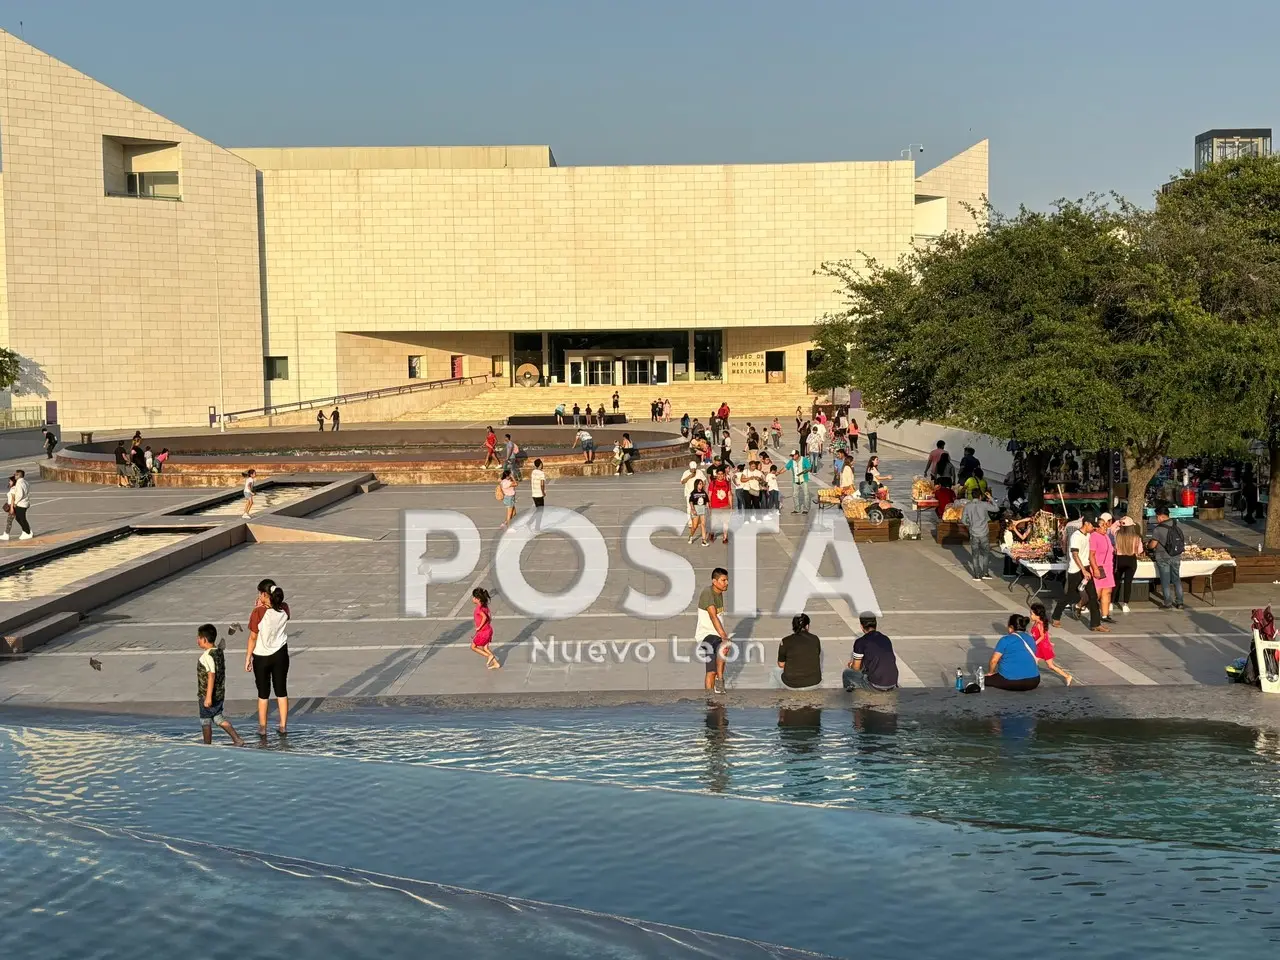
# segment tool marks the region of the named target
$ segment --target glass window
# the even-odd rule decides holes
[[[422,378],[422,357],[419,355],[410,355],[408,358],[408,377],[411,379],[418,379]]]
[[[695,355],[694,363],[696,380],[717,380],[722,379],[723,335],[721,330],[695,331],[694,351]]]
[[[279,356],[277,357],[264,357],[264,376],[266,380],[289,380],[289,368],[288,357]]]

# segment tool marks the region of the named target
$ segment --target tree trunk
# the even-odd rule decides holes
[[[1144,530],[1144,512],[1146,504],[1146,493],[1147,487],[1158,471],[1162,458],[1146,459],[1141,463],[1138,462],[1131,448],[1127,447],[1122,452],[1128,476],[1128,516],[1132,518],[1140,531]]]
[[[1044,507],[1045,497],[1045,478],[1049,457],[1049,453],[1036,451],[1027,453],[1024,459],[1027,471],[1027,494],[1030,508],[1034,511],[1039,511]]]
[[[1263,548],[1268,551],[1280,549],[1280,437],[1273,431],[1268,446],[1270,458],[1269,475],[1270,486],[1269,486],[1266,523],[1263,540]]]

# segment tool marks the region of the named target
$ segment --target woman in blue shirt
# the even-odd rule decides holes
[[[1035,642],[1027,631],[1030,622],[1027,616],[1016,614],[1009,616],[1006,635],[998,642],[990,660],[985,680],[986,686],[1013,691],[1031,691],[1040,684],[1040,675],[1035,656]]]

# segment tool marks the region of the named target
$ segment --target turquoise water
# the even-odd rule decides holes
[[[0,902],[18,905],[0,931],[0,956],[126,957],[147,949],[235,957],[278,955],[281,942],[267,935],[281,915],[316,921],[310,956],[341,956],[436,956],[791,956],[773,943],[836,956],[1025,957],[1174,955],[1257,956],[1278,939],[1280,746],[1274,736],[1230,725],[1124,722],[1052,723],[1010,718],[957,725],[909,722],[869,711],[645,709],[301,716],[286,749],[209,749],[192,743],[192,725],[179,721],[52,718],[0,725]],[[38,954],[16,948],[35,941],[48,948]]]

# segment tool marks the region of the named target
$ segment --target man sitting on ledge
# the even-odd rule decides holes
[[[854,642],[850,661],[842,676],[844,689],[850,693],[860,684],[877,691],[886,692],[897,689],[899,677],[896,659],[890,639],[877,629],[878,622],[874,614],[860,614],[859,620],[863,633]]]

